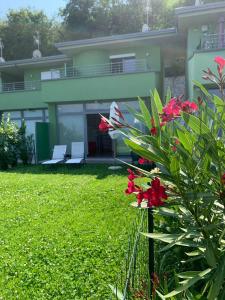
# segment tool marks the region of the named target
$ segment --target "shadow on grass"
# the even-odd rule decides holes
[[[104,164],[91,164],[79,165],[75,166],[71,165],[57,164],[59,165],[53,165],[49,166],[45,165],[33,165],[25,166],[19,165],[16,167],[1,172],[6,173],[31,174],[50,174],[55,175],[59,174],[68,175],[95,175],[97,179],[102,179],[112,175],[127,175],[127,167],[125,164],[120,166],[122,167],[122,168],[118,170],[110,170],[108,169],[110,165]]]

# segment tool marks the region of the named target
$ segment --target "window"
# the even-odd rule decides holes
[[[111,64],[111,72],[114,73],[131,73],[136,71],[136,61],[135,54],[133,53],[129,54],[116,55],[110,56]]]
[[[24,111],[24,118],[42,118],[43,114],[43,111],[41,110],[26,110],[28,111]]]
[[[51,70],[47,71],[41,72],[41,79],[42,81],[47,80],[49,80],[60,79],[61,75],[60,77],[60,70]]]
[[[51,80],[52,79],[51,76],[51,71],[44,71],[46,72],[41,72],[41,80],[44,80],[42,81],[47,80]]]

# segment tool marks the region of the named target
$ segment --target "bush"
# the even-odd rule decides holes
[[[144,204],[148,207],[153,209],[155,214],[161,217],[164,223],[171,224],[170,219],[176,222],[167,230],[162,226],[158,226],[157,231],[151,234],[147,233],[145,235],[158,241],[160,253],[158,257],[167,256],[164,267],[167,262],[176,261],[174,250],[178,251],[178,257],[182,259],[182,265],[178,262],[179,269],[173,268],[178,274],[173,275],[174,286],[162,285],[163,277],[157,288],[157,295],[162,299],[225,299],[225,184],[225,99],[224,94],[225,78],[223,71],[225,64],[225,59],[218,56],[215,60],[218,65],[218,74],[214,74],[209,68],[204,78],[211,81],[220,88],[222,98],[210,94],[200,83],[195,82],[204,96],[195,102],[184,101],[180,98],[172,98],[168,95],[164,106],[157,92],[154,91],[151,101],[151,113],[147,108],[144,101],[140,100],[140,111],[133,112],[135,118],[144,124],[146,130],[143,132],[127,124],[120,111],[123,122],[111,122],[105,119],[101,119],[108,128],[114,127],[124,135],[126,144],[136,153],[145,159],[154,161],[158,168],[150,172],[135,166],[136,172],[129,170],[129,180],[126,193],[135,195],[139,207]],[[141,180],[143,184],[136,185]]]
[[[18,145],[19,157],[22,161],[24,165],[30,164],[32,162],[34,151],[34,146],[33,135],[26,136],[26,124],[24,120],[23,120],[20,128],[18,133],[19,135],[19,143]]]
[[[17,165],[18,158],[22,160],[23,164],[31,163],[33,155],[33,141],[32,136],[26,137],[26,128],[24,120],[20,129],[15,123],[11,121],[9,115],[6,120],[3,114],[0,124],[0,169],[6,170],[11,166]]]
[[[17,125],[14,123],[10,121],[9,117],[5,120],[3,115],[1,120],[0,127],[0,168],[2,169],[6,169],[11,165],[13,166],[17,164],[18,150],[19,137],[18,134],[19,129]]]

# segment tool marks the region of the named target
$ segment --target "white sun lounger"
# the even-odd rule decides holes
[[[66,164],[80,164],[84,159],[84,142],[72,142],[71,157],[72,158],[68,160],[67,159]]]
[[[66,155],[66,150],[67,146],[65,145],[55,145],[54,148],[53,152],[52,159],[44,162],[42,164],[50,165],[51,164],[56,164],[61,162],[64,161],[65,153]]]

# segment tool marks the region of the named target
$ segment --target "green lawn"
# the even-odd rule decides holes
[[[120,270],[127,246],[127,234],[130,230],[133,219],[136,213],[129,205],[130,199],[123,194],[127,182],[126,171],[109,171],[106,166],[91,165],[73,169],[68,169],[61,167],[52,171],[39,166],[35,166],[24,168],[20,167],[7,172],[0,172],[0,299],[19,299],[23,300],[46,299],[104,299],[109,299],[109,292],[108,284],[113,283]]]

